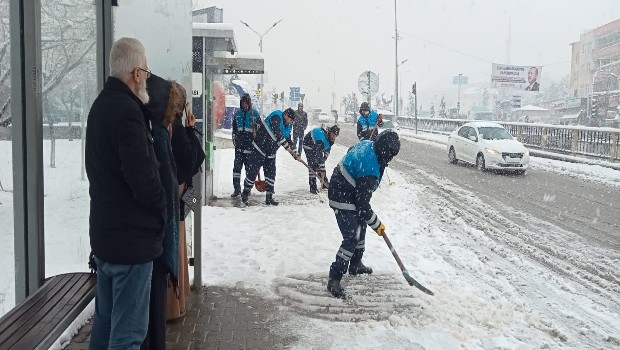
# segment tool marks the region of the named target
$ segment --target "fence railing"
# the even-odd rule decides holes
[[[526,146],[544,151],[553,152],[576,156],[580,155],[608,160],[613,162],[620,160],[619,153],[619,141],[620,129],[610,128],[600,128],[577,126],[568,126],[532,123],[504,122],[494,122],[503,126],[514,136]],[[417,118],[418,129],[423,131],[440,132],[448,133],[474,120],[430,118]],[[415,127],[415,118],[401,116],[398,121],[399,125],[410,128]]]

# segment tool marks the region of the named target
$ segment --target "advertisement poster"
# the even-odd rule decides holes
[[[520,66],[500,64],[494,64],[492,66],[492,82],[494,87],[507,89],[527,91],[540,91],[540,82],[542,71],[542,66]]]

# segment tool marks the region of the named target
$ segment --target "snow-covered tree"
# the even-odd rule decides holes
[[[446,107],[445,96],[442,96],[442,98],[440,102],[440,106],[439,115],[440,118],[447,118]]]
[[[96,84],[93,79],[95,68],[95,46],[96,42],[95,7],[93,2],[80,0],[41,0],[41,38],[43,86],[42,92],[44,113],[46,117],[53,113],[59,113],[65,119],[72,120],[77,110],[76,93],[82,89],[93,90]],[[9,0],[0,0],[0,125],[9,125],[11,120],[10,105],[10,93],[9,10]]]
[[[406,115],[409,116],[415,116],[415,98],[416,98],[413,94],[409,94],[408,99],[409,97],[408,104],[406,110]]]

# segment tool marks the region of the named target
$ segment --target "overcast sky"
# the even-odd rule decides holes
[[[452,77],[460,73],[469,76],[470,83],[490,82],[491,62],[506,63],[506,44],[510,20],[512,30],[511,63],[518,65],[543,65],[541,87],[547,79],[558,79],[570,73],[570,43],[579,40],[580,33],[620,18],[620,0],[397,0],[399,39],[399,61],[409,60],[399,67],[403,93],[408,92],[413,81],[417,81],[421,97],[428,99],[443,93],[456,95],[457,87],[452,85]],[[357,79],[361,72],[369,69],[380,75],[380,91],[392,95],[394,90],[394,2],[383,0],[316,0],[310,1],[278,0],[249,1],[245,0],[194,0],[195,8],[216,6],[224,9],[224,21],[233,25],[239,50],[245,52],[258,52],[258,36],[239,21],[245,21],[261,34],[280,18],[284,20],[265,36],[263,43],[268,90],[275,86],[278,91],[288,91],[289,86],[301,86],[311,104],[328,109],[330,105],[334,70],[336,75],[335,88],[338,102],[342,98],[342,94],[357,91]]]

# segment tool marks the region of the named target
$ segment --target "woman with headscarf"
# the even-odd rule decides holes
[[[178,93],[179,98],[176,102],[176,115],[172,122],[172,135],[171,144],[176,166],[178,186],[178,191],[181,198],[187,189],[192,187],[192,177],[199,172],[201,165],[205,159],[205,155],[198,137],[199,133],[195,128],[196,118],[188,107],[186,91],[183,86],[176,82],[171,82],[172,90]],[[167,320],[175,319],[184,316],[186,312],[186,298],[190,293],[186,236],[185,218],[189,213],[185,213],[185,203],[179,197],[180,207],[179,238],[179,286],[177,294],[172,288],[168,288],[167,311]],[[186,117],[186,125],[184,126],[182,121],[184,113]]]
[[[179,232],[178,228],[179,216],[179,196],[177,182],[177,171],[171,145],[171,139],[172,123],[178,111],[176,101],[180,98],[171,83],[153,74],[147,81],[147,87],[150,97],[150,101],[146,106],[150,113],[149,117],[152,129],[155,154],[159,165],[159,173],[166,196],[166,202],[167,216],[164,228],[163,251],[161,257],[154,261],[152,273],[148,332],[141,348],[154,350],[165,349],[166,321],[166,300],[167,290],[169,286],[175,290],[178,290],[179,252]]]

